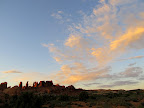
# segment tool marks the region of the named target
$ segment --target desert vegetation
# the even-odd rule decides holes
[[[76,95],[66,94],[53,94],[44,92],[44,93],[33,92],[31,91],[26,91],[22,92],[18,95],[9,95],[2,92],[1,91],[0,104],[0,108],[56,108],[64,107],[67,108],[81,108],[79,107],[88,108],[90,107],[95,108],[144,108],[144,92],[143,90],[139,90],[121,91],[122,90],[115,91],[109,90],[110,91],[105,90],[101,91],[92,90],[94,91],[88,90],[89,91],[83,90]]]

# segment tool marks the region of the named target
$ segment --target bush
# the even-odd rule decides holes
[[[0,98],[0,103],[4,103],[3,102]]]
[[[67,95],[61,95],[59,98],[60,101],[69,101],[69,96]]]
[[[33,94],[34,93],[27,92],[22,93],[20,96],[18,96],[16,95],[12,97],[12,98],[9,105],[10,108],[41,108],[42,104],[41,97],[39,97]]]
[[[84,101],[88,99],[89,97],[88,93],[84,91],[80,93],[79,98],[80,101]]]
[[[96,100],[99,96],[95,94],[94,94],[90,96],[90,98]]]
[[[141,105],[138,106],[138,108],[144,108],[144,107],[141,102]]]
[[[46,95],[48,94],[42,96],[43,103],[50,101],[56,100],[57,98],[57,97],[53,95],[48,95],[50,94]]]
[[[110,104],[106,103],[105,103],[101,106],[104,108],[112,108],[112,106]]]
[[[144,102],[142,102],[141,105],[144,106]]]

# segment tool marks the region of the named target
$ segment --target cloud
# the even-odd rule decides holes
[[[134,0],[126,0],[128,1],[122,0],[109,0],[109,3],[112,5],[122,5],[132,3],[136,1]]]
[[[144,77],[140,77],[142,78],[139,78],[139,80],[144,80]]]
[[[66,75],[69,75],[71,72],[71,67],[68,66],[70,65],[64,65],[61,67],[61,71]]]
[[[62,17],[63,11],[57,11],[56,13],[52,13],[51,16],[55,18],[60,20],[60,19],[64,18]]]
[[[132,63],[127,66],[132,66],[136,65],[136,61],[135,63]]]
[[[98,87],[102,88],[110,88],[118,86],[130,85],[134,85],[139,83],[140,82],[132,81],[117,81],[112,84],[106,85],[102,85]]]
[[[54,44],[43,44],[45,43],[41,44],[42,46],[48,48],[50,52],[56,55],[63,56],[64,56],[64,55],[61,50],[57,48]],[[54,57],[54,59],[58,58],[58,57]],[[59,58],[59,59],[60,59],[61,58]]]
[[[127,31],[128,32],[124,34],[113,41],[107,46],[109,47],[100,48],[94,49],[96,48],[92,48],[92,55],[95,56],[100,64],[107,63],[111,61],[121,54],[127,53],[125,52],[130,48],[134,49],[138,48],[139,47],[140,49],[143,48],[142,43],[140,42],[144,35],[144,28],[134,28],[136,29],[131,29]],[[131,59],[142,58],[142,56],[138,56],[136,57],[128,58]],[[135,46],[135,47],[132,48],[132,45],[136,45]],[[137,47],[136,46],[137,45]]]
[[[57,57],[52,57],[58,62],[62,62],[61,58]]]
[[[98,78],[107,73],[112,69],[110,67],[106,67],[106,68],[101,69],[93,71],[94,72],[87,72],[86,68],[84,71],[84,69],[80,71],[79,69],[78,71],[79,68],[69,71],[73,74],[69,74],[69,76],[68,76],[64,79],[63,79],[62,83],[67,84],[73,84],[84,81],[89,81],[98,79]]]
[[[66,40],[65,45],[65,46],[74,47],[83,48],[84,47],[84,43],[86,47],[88,43],[88,40],[84,39],[82,36],[70,35],[68,39]]]
[[[125,71],[120,73],[120,75],[124,76],[125,77],[136,77],[140,76],[143,72],[143,69],[139,67],[129,67],[128,69],[127,67]]]
[[[3,71],[2,73],[22,73],[22,72],[15,70],[11,70],[7,71]]]
[[[144,56],[142,55],[140,56],[136,56],[123,59],[120,59],[116,61],[121,61],[134,59],[139,59],[144,58]]]
[[[127,33],[125,33],[125,34],[121,36],[117,39],[111,42],[110,46],[110,50],[113,50],[111,51],[116,50],[118,50],[116,49],[124,51],[125,49],[130,47],[131,44],[136,44],[134,43],[139,44],[137,43],[138,41],[136,40],[141,40],[139,39],[143,38],[144,32],[144,27],[134,27],[136,28],[132,28],[128,29]]]
[[[71,20],[71,14],[64,13],[63,11],[59,10],[59,11],[52,13],[51,16],[59,21],[59,23],[63,24],[65,22],[70,22]]]
[[[99,4],[93,8],[91,12],[87,14],[83,12],[83,15],[79,23],[72,24],[68,29],[70,33],[60,46],[56,46],[53,44],[42,44],[43,46],[48,48],[53,57],[57,62],[61,62],[61,68],[54,78],[64,83],[74,84],[83,81],[88,81],[97,79],[102,78],[112,78],[117,77],[115,78],[139,77],[142,71],[140,67],[129,67],[123,72],[112,75],[108,73],[112,70],[106,67],[112,62],[113,62],[122,55],[126,55],[130,52],[132,53],[144,49],[143,42],[144,44],[144,16],[143,11],[144,3],[136,0],[126,0],[128,1],[120,0],[109,0],[107,1],[103,0],[99,0]],[[124,59],[119,60],[139,59],[144,57],[142,56],[137,56]],[[65,14],[61,11],[56,13],[58,14],[58,19],[62,19],[59,15]],[[57,16],[55,14],[52,16]],[[59,79],[64,78],[61,80]]]
[[[109,79],[114,80],[122,79],[135,78],[140,78],[143,73],[143,69],[140,67],[127,67],[129,68],[124,68],[126,69],[122,72],[117,73],[109,74],[108,73],[100,77],[100,79],[104,79],[111,80]]]
[[[98,85],[102,83],[89,83],[85,84],[82,84],[87,87],[87,86]]]

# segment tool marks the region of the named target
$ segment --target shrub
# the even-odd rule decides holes
[[[142,104],[137,107],[139,108],[144,108],[144,106]]]
[[[89,97],[88,93],[84,91],[79,94],[79,99],[80,101],[84,101],[88,99]]]
[[[59,98],[60,101],[69,101],[69,96],[67,95],[61,95]]]
[[[142,102],[141,105],[144,106],[144,102]]]
[[[94,94],[90,96],[90,98],[96,100],[98,97],[98,95]]]
[[[27,92],[22,93],[20,96],[18,96],[16,95],[12,97],[11,101],[10,102],[10,106],[8,107],[13,108],[41,108],[42,104],[41,97],[39,97],[33,94],[34,93]]]
[[[50,94],[46,95],[48,94],[42,96],[43,103],[50,101],[56,100],[57,98],[57,97],[53,95],[48,95]]]
[[[3,102],[0,98],[0,103],[4,103]]]
[[[105,103],[101,106],[104,108],[112,108],[112,106],[110,104],[106,103]]]

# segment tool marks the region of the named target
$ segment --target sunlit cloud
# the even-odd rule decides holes
[[[70,67],[72,68],[68,67],[65,67],[65,70],[62,71],[66,73],[60,75],[64,75],[66,77],[62,80],[60,81],[64,84],[74,84],[78,82],[93,80],[95,80],[101,77],[105,74],[111,71],[111,67],[107,67],[102,69],[96,70],[91,71],[93,72],[88,71],[85,67],[83,69],[83,66],[80,70],[80,68],[76,66],[77,67]]]
[[[10,74],[15,73],[22,73],[22,72],[15,70],[10,70],[8,71],[4,71],[1,73],[5,73],[9,74],[10,72]]]
[[[80,22],[70,25],[68,29],[70,32],[67,38],[63,42],[61,47],[53,44],[43,44],[43,46],[48,48],[53,57],[57,62],[61,62],[61,68],[54,78],[64,83],[70,84],[74,84],[83,81],[91,81],[96,80],[102,78],[122,78],[139,77],[140,74],[142,74],[142,69],[139,67],[131,67],[127,68],[122,72],[118,72],[112,75],[110,73],[112,69],[109,65],[111,62],[115,62],[122,55],[128,54],[130,51],[133,52],[138,51],[144,48],[143,44],[144,42],[144,13],[143,11],[144,3],[140,3],[135,0],[109,0],[107,1],[103,0],[99,0],[99,4],[93,8],[91,12],[87,14],[84,12],[82,12],[83,17],[82,17]],[[144,58],[143,54],[142,56],[128,57],[130,58],[122,59],[121,58],[117,61],[125,60],[136,59]],[[126,84],[133,84],[130,82],[123,82]],[[115,83],[111,87],[116,84],[120,85],[120,82]],[[58,14],[62,14],[61,12],[57,12]],[[64,80],[60,80],[61,77]]]

